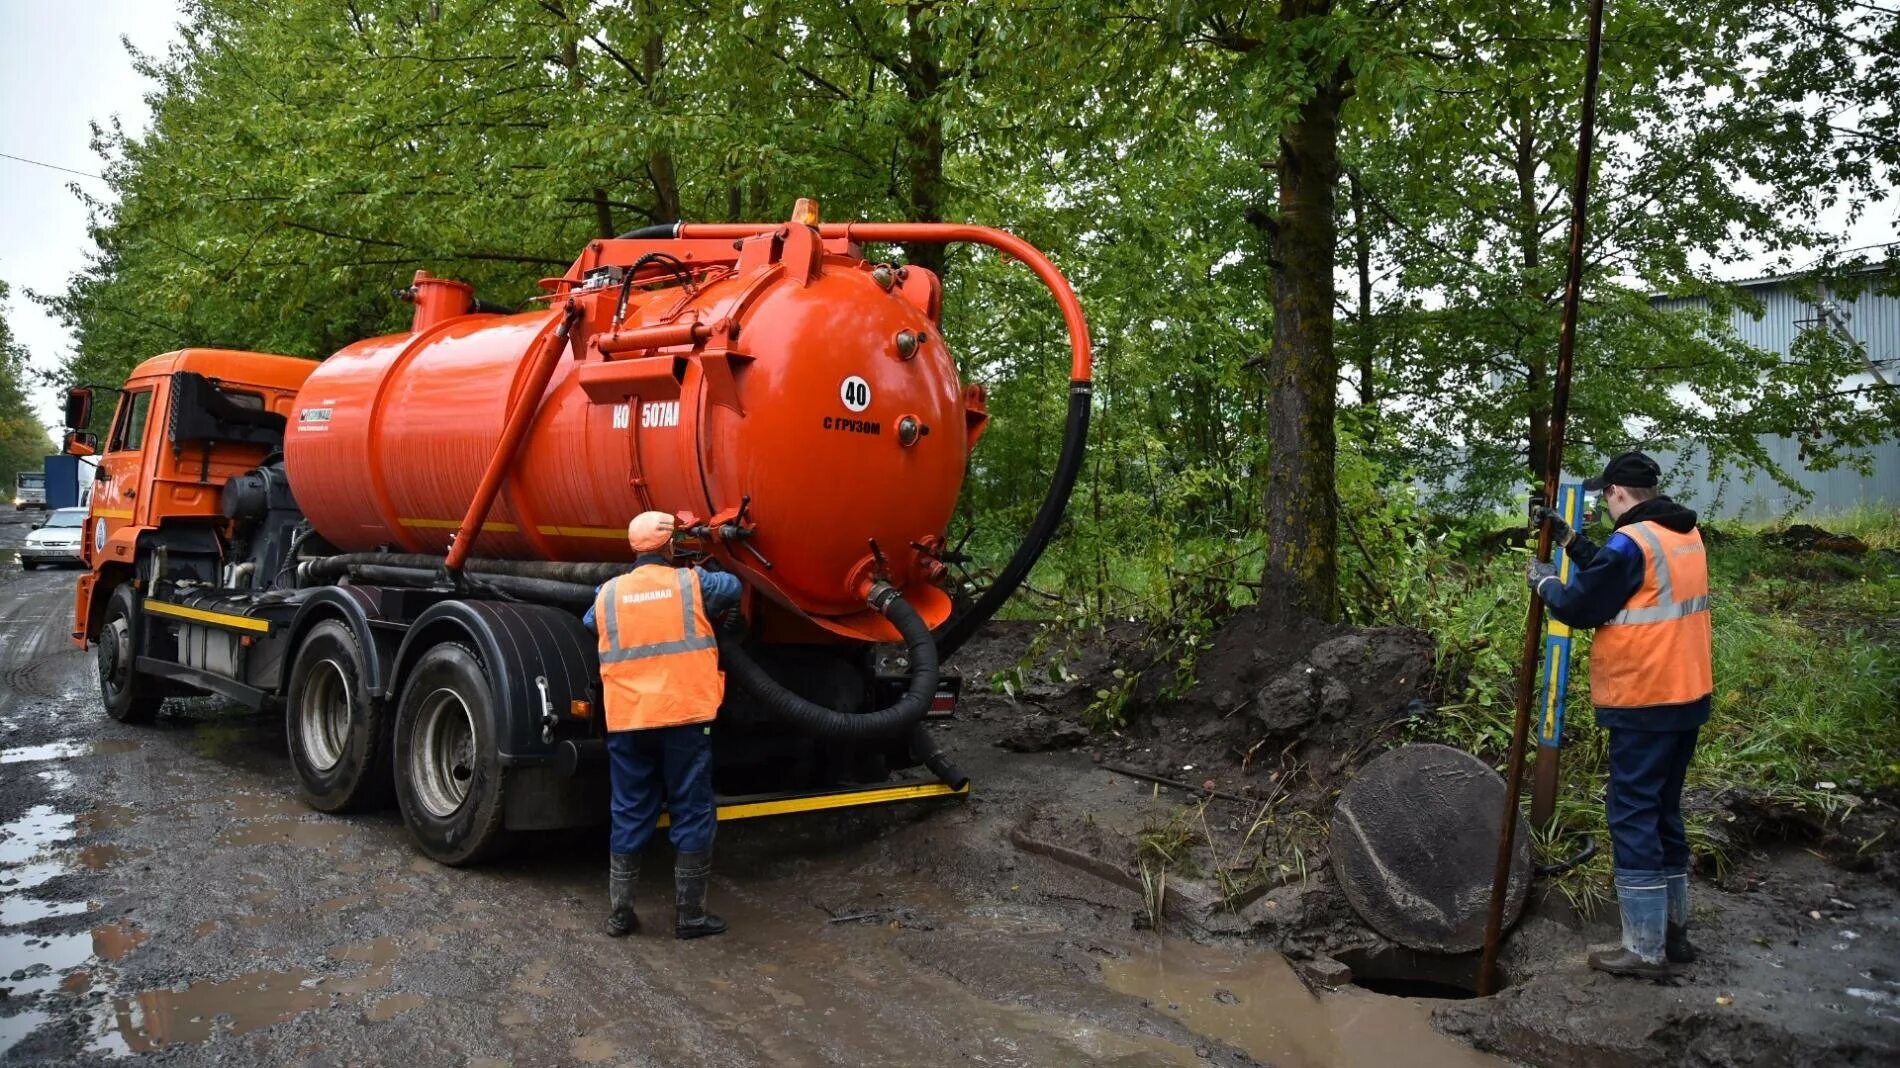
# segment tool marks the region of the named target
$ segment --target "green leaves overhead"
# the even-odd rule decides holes
[[[194,0],[179,45],[141,63],[156,83],[152,132],[98,131],[113,195],[94,204],[98,254],[51,304],[78,332],[74,377],[108,382],[145,356],[190,344],[320,355],[408,321],[390,294],[419,269],[470,280],[488,301],[521,302],[594,236],[670,219],[784,218],[796,196],[819,196],[828,218],[965,219],[1012,229],[1049,250],[1079,288],[1103,354],[1087,496],[1143,510],[1150,529],[1257,530],[1266,524],[1273,285],[1296,274],[1333,302],[1343,399],[1373,402],[1353,414],[1371,456],[1494,491],[1524,480],[1545,432],[1583,56],[1581,3],[1066,0],[1056,3],[492,0]],[[1851,448],[1867,440],[1886,400],[1837,394],[1853,354],[1820,338],[1782,365],[1724,335],[1732,295],[1713,283],[1764,248],[1803,264],[1831,204],[1884,212],[1900,154],[1893,107],[1900,81],[1893,14],[1852,2],[1619,1],[1608,6],[1596,186],[1572,420],[1575,468],[1628,441],[1702,446],[1733,464],[1766,463],[1755,434],[1794,430]],[[1064,349],[1048,299],[1024,273],[983,253],[915,248],[891,252],[947,271],[947,335],[970,377],[992,385],[993,428],[973,462],[970,515],[989,530],[1019,530],[1046,477],[1063,401]],[[1341,90],[1336,277],[1322,277],[1277,255],[1284,137],[1302,110],[1328,85]],[[1649,299],[1660,292],[1704,299],[1709,317],[1661,314]]]

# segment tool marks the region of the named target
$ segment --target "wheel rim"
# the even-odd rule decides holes
[[[467,798],[475,764],[475,733],[472,715],[463,699],[453,690],[442,687],[425,697],[412,734],[409,758],[409,776],[421,805],[432,816],[443,818],[453,815]]]
[[[99,645],[98,664],[101,688],[106,698],[110,701],[125,690],[130,677],[130,662],[124,651],[128,647],[129,626],[123,617],[113,618],[103,629]]]
[[[333,659],[325,659],[315,664],[299,695],[298,733],[305,761],[315,770],[328,771],[340,763],[347,748],[352,712],[350,684],[343,665]]]

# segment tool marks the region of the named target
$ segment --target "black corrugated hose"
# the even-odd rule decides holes
[[[725,669],[775,717],[819,736],[857,740],[902,736],[917,728],[928,712],[939,683],[939,666],[935,643],[927,624],[893,587],[880,582],[870,596],[870,604],[894,624],[906,645],[910,668],[909,688],[897,701],[884,709],[862,714],[843,713],[802,698],[775,680],[736,640],[721,640]]]

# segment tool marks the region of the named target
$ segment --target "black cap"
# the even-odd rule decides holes
[[[1643,452],[1629,451],[1618,455],[1610,459],[1601,475],[1584,481],[1583,488],[1588,491],[1600,491],[1611,485],[1638,488],[1656,487],[1659,483],[1661,472],[1660,466]]]

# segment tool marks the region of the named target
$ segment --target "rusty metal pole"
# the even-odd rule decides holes
[[[1573,189],[1570,244],[1543,494],[1547,506],[1554,501],[1560,475],[1578,314],[1589,194],[1603,17],[1603,0],[1592,0],[1575,183]],[[1495,993],[1496,966],[1508,889],[1537,665],[1541,650],[1544,604],[1533,589],[1530,599],[1523,649],[1517,676],[1515,719],[1506,773],[1507,786],[1479,980],[1479,995]],[[1550,532],[1547,524],[1538,530],[1537,559],[1550,560]]]

